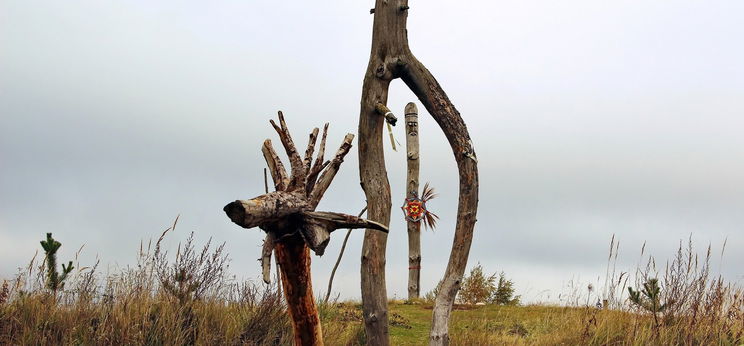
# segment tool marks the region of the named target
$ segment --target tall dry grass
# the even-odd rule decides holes
[[[209,240],[204,246],[196,246],[193,235],[171,255],[159,246],[175,224],[154,241],[140,246],[136,265],[105,275],[99,271],[97,263],[87,267],[77,263],[63,290],[55,293],[45,287],[44,258],[37,254],[17,276],[0,284],[0,344],[24,345],[93,344],[107,345],[132,344],[163,345],[167,344],[288,345],[292,343],[292,332],[283,299],[275,286],[236,281],[228,275],[229,262],[222,246],[213,247]],[[452,345],[534,344],[588,344],[592,345],[703,344],[738,345],[744,343],[744,295],[741,289],[711,272],[711,247],[698,254],[691,241],[680,244],[674,256],[659,267],[655,258],[648,256],[644,245],[636,268],[618,270],[618,244],[613,237],[610,246],[604,288],[580,287],[566,297],[561,306],[532,305],[524,306],[486,306],[455,312],[451,327]],[[359,304],[332,302],[319,304],[325,342],[330,345],[362,345],[365,340]],[[403,344],[425,344],[431,311],[426,305],[406,305],[391,303],[391,315],[400,316],[399,326],[393,323],[392,336]],[[650,312],[628,302],[628,286],[638,288],[651,278],[658,278],[661,288],[661,301],[669,307],[659,314],[657,323]],[[601,300],[607,300],[607,309],[602,308]]]
[[[641,249],[641,258],[637,267],[624,271],[617,270],[618,244],[613,237],[610,246],[604,290],[598,291],[591,285],[575,290],[565,297],[563,306],[548,309],[544,306],[529,306],[512,311],[511,324],[496,323],[502,329],[488,331],[494,321],[490,319],[472,322],[470,327],[453,334],[453,343],[461,345],[482,344],[579,344],[602,345],[646,345],[650,344],[679,345],[740,345],[744,343],[744,293],[739,286],[725,281],[721,275],[712,275],[711,270],[712,251],[710,245],[698,254],[691,240],[680,243],[673,257],[659,267],[655,258],[646,254],[645,243]],[[658,313],[658,321],[650,311],[628,300],[628,287],[639,288],[655,277],[661,286],[660,303],[667,305],[666,309]],[[529,308],[534,308],[539,318],[527,314]],[[523,321],[527,321],[524,328],[512,329],[522,325]],[[724,243],[721,256],[726,248]]]
[[[180,244],[175,255],[161,249],[161,243],[168,232],[175,228],[175,222],[155,243],[149,242],[140,246],[136,265],[108,275],[100,274],[97,264],[87,267],[77,264],[64,289],[56,293],[45,288],[44,259],[37,253],[27,266],[12,280],[4,280],[0,286],[0,345],[39,345],[84,344],[109,345],[132,344],[160,345],[189,344],[212,345],[287,345],[292,343],[292,331],[283,298],[274,286],[237,281],[227,275],[228,259],[223,246],[212,247],[210,241],[198,248],[192,234],[184,244]],[[333,319],[328,319],[325,334],[337,340],[354,340],[360,338],[355,323],[335,323]]]

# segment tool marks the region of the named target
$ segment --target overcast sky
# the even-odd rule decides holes
[[[198,241],[227,242],[232,272],[240,278],[259,279],[260,229],[245,230],[231,223],[221,210],[227,202],[263,194],[261,141],[277,137],[267,121],[282,109],[301,148],[310,129],[330,121],[329,146],[334,150],[347,132],[356,133],[362,81],[369,55],[373,1],[200,1],[0,0],[0,276],[8,278],[29,261],[47,231],[63,242],[60,258],[67,260],[84,243],[81,264],[92,264],[98,255],[106,272],[134,263],[140,241],[155,238],[180,214],[179,229],[167,239],[171,250],[193,230]],[[488,272],[505,271],[527,300],[554,300],[571,283],[602,282],[611,234],[620,240],[619,270],[635,268],[642,243],[662,263],[681,241],[691,236],[701,252],[710,242],[716,251],[729,239],[720,271],[732,282],[744,280],[744,120],[744,1],[672,1],[464,1],[410,1],[408,28],[411,49],[438,79],[467,122],[479,158],[480,204],[470,263],[482,263]],[[452,240],[457,199],[457,172],[447,141],[430,117],[420,112],[421,182],[430,181],[441,195],[428,206],[442,218],[436,231],[422,233],[422,292],[429,291],[443,274]],[[405,222],[398,207],[404,199],[405,154],[392,151],[386,139],[386,160],[393,193],[393,212],[387,259],[388,296],[406,297],[407,263]],[[356,214],[364,205],[355,146],[318,209]],[[359,262],[363,231],[354,232],[334,285],[343,298],[359,298]],[[336,232],[323,258],[313,257],[315,292],[323,291],[344,235]],[[401,117],[404,105],[415,98],[401,81],[392,83],[389,105]],[[397,126],[395,136],[404,144],[403,127]]]

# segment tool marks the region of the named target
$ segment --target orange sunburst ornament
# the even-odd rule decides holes
[[[433,229],[436,225],[437,215],[427,210],[425,203],[438,195],[434,193],[434,189],[429,187],[428,182],[424,187],[421,198],[416,197],[406,198],[402,207],[400,208],[403,210],[405,218],[410,221],[415,222],[423,221],[425,227]]]
[[[424,215],[426,211],[425,203],[421,199],[417,198],[406,198],[404,204],[401,208],[403,209],[406,219],[410,221],[417,222],[423,219]]]

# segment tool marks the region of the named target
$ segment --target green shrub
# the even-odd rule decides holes
[[[462,303],[469,304],[485,303],[495,293],[497,288],[496,283],[496,275],[487,276],[483,273],[483,269],[480,263],[473,268],[472,268],[469,274],[463,279],[461,288],[459,292],[458,298]]]
[[[498,283],[496,289],[493,293],[489,299],[489,303],[499,305],[518,305],[520,302],[520,295],[514,296],[514,284],[512,280],[506,279],[504,271],[499,274]]]
[[[46,233],[46,240],[39,241],[45,252],[45,260],[47,267],[46,278],[46,285],[56,297],[57,291],[64,288],[65,281],[68,275],[73,269],[72,261],[69,261],[68,265],[62,264],[62,271],[61,273],[57,271],[57,252],[61,246],[61,243],[53,238],[51,233]]]

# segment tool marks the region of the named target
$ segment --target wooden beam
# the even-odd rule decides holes
[[[226,205],[223,209],[231,220],[242,227],[247,228],[251,228],[275,222],[286,218],[293,214],[296,214],[302,211],[310,210],[307,200],[303,194],[283,191],[276,191],[253,198],[249,200],[237,200]]]

